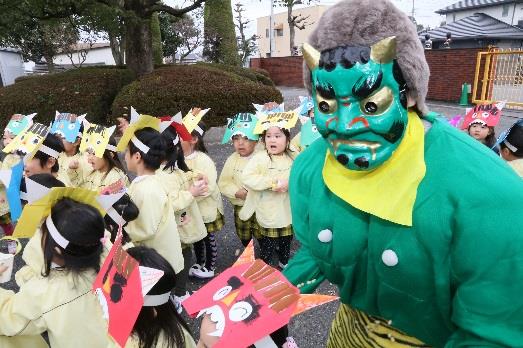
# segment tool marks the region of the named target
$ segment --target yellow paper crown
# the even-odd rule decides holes
[[[290,129],[294,127],[298,119],[298,114],[294,109],[293,111],[283,112],[278,112],[266,114],[265,113],[257,112],[258,122],[255,127],[253,133],[256,134],[261,134],[266,130],[271,127],[277,127],[285,129]]]
[[[206,113],[211,109],[209,107],[208,109],[204,109],[199,111],[197,115],[192,115],[192,110],[188,112],[188,114],[184,117],[182,121],[188,132],[190,133],[197,128],[198,124]]]
[[[117,151],[124,151],[129,143],[133,137],[136,131],[146,128],[152,128],[158,131],[160,130],[160,121],[158,118],[148,115],[139,115],[137,120],[134,122],[131,121],[130,125],[126,128],[117,146]]]

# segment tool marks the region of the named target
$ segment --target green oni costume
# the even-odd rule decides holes
[[[503,161],[474,139],[457,130],[427,111],[424,102],[426,88],[417,88],[416,76],[408,66],[425,58],[414,53],[410,61],[399,46],[407,39],[389,37],[391,24],[375,37],[367,37],[368,45],[353,24],[350,34],[342,33],[340,41],[329,37],[316,49],[306,43],[304,50],[315,108],[315,121],[323,138],[316,141],[294,161],[289,184],[294,232],[302,245],[283,273],[306,294],[312,292],[326,279],[338,286],[341,303],[330,333],[328,347],[523,347],[523,182]],[[319,22],[311,44],[321,42],[317,32],[335,32],[327,28],[342,28],[343,8],[350,8],[356,13],[371,13],[399,22],[395,29],[399,33],[408,19],[386,1],[346,0],[332,7]],[[406,28],[414,51],[423,49],[409,23]],[[357,44],[349,42],[352,34]]]

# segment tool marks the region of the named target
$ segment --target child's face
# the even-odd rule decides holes
[[[14,138],[11,133],[7,132],[4,132],[3,139],[3,146],[6,147]]]
[[[285,135],[281,129],[277,127],[272,127],[267,130],[265,137],[265,145],[268,153],[272,155],[280,155],[286,150],[288,143],[287,139]]]
[[[473,123],[469,128],[468,132],[471,136],[479,141],[484,141],[489,134],[490,134],[490,130],[488,126],[480,123]]]
[[[38,174],[46,173],[51,174],[51,169],[55,162],[55,158],[49,158],[45,166],[41,166],[40,160],[36,158],[32,158],[31,160],[26,162],[24,166],[24,173],[25,177],[29,177],[33,175]]]
[[[127,167],[128,170],[132,172],[136,173],[137,163],[137,158],[136,160],[137,154],[139,158],[139,154],[138,152],[133,155],[131,155],[129,147],[128,147],[125,153],[125,160]]]
[[[61,138],[64,149],[67,154],[75,154],[80,143],[80,138],[76,138],[78,139],[73,143],[69,142],[64,138]]]
[[[187,156],[191,154],[194,150],[195,146],[198,141],[198,137],[194,136],[191,137],[193,138],[189,141],[181,140],[181,145],[184,155]]]
[[[95,154],[90,153],[89,152],[87,156],[88,162],[88,163],[92,166],[93,170],[100,171],[106,171],[107,167],[108,167],[107,162],[105,158],[99,158],[94,155]]]
[[[235,150],[240,156],[245,157],[250,156],[253,152],[255,148],[256,145],[256,141],[250,140],[246,137],[242,136],[238,134],[238,135],[233,136],[232,141],[233,139],[233,145],[235,149]]]

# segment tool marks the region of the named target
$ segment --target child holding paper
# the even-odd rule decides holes
[[[241,179],[245,166],[255,153],[256,146],[258,143],[259,135],[252,133],[257,122],[257,117],[253,114],[243,113],[235,115],[228,123],[222,144],[232,140],[235,151],[226,161],[218,181],[218,185],[222,194],[228,199],[233,206],[234,212],[236,234],[245,248],[254,236],[259,241],[262,237],[259,226],[253,214],[246,222],[239,218],[239,212],[244,205],[248,192],[242,183]]]
[[[196,198],[208,235],[201,241],[194,243],[194,247],[196,258],[196,263],[190,269],[189,274],[199,278],[210,278],[214,277],[215,268],[217,256],[217,244],[214,234],[221,230],[224,224],[223,211],[223,205],[217,183],[217,172],[216,167],[213,161],[207,154],[203,138],[206,128],[203,122],[199,122],[191,132],[192,138],[190,141],[181,140],[181,144],[185,157],[185,161],[188,167],[194,172],[195,178],[193,179],[196,186],[207,186],[207,193]],[[198,177],[199,173],[203,173],[206,177],[206,180]],[[199,114],[199,109],[195,109],[193,113]]]
[[[260,151],[251,158],[245,167],[241,179],[243,184],[248,190],[247,199],[239,214],[240,219],[247,221],[254,216],[260,227],[263,238],[259,240],[261,252],[261,257],[267,264],[271,264],[273,253],[277,253],[280,268],[284,268],[287,264],[290,256],[290,247],[293,236],[292,223],[288,190],[288,180],[291,168],[295,155],[289,150],[290,138],[290,133],[288,129],[282,128],[269,124],[261,137],[267,151]]]
[[[44,256],[44,270],[40,277],[34,277],[22,286],[17,294],[0,288],[0,337],[5,341],[15,340],[22,336],[40,338],[40,333],[47,332],[52,348],[86,347],[106,347],[109,343],[107,333],[107,323],[103,317],[97,298],[91,289],[94,280],[100,268],[103,247],[101,241],[104,234],[104,222],[100,212],[91,205],[93,202],[81,202],[67,198],[63,192],[56,202],[50,203],[50,214],[42,216],[44,220],[41,226],[42,236],[41,248]]]

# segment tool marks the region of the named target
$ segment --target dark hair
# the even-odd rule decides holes
[[[294,152],[289,146],[291,139],[291,135],[289,130],[284,128],[280,128],[278,127],[284,134],[286,138],[287,146],[285,152],[292,160],[291,152]],[[264,130],[261,135],[260,137],[263,143],[265,144],[265,139],[267,131],[268,130]],[[267,153],[272,160],[272,157],[267,151]]]
[[[162,162],[165,157],[165,151],[166,145],[164,139],[161,137],[159,132],[152,128],[147,127],[139,130],[135,132],[134,136],[140,140],[144,144],[150,148],[147,154],[144,153],[136,147],[132,141],[129,142],[129,146],[130,154],[133,155],[138,152],[139,152],[146,168],[150,170],[157,170],[160,166]]]
[[[195,150],[198,151],[205,153],[208,153],[204,143],[204,138],[203,138],[207,130],[207,128],[204,122],[200,121],[197,125],[203,130],[203,134],[200,134],[198,131],[194,130],[190,133],[193,137],[197,138],[197,141],[195,145]]]
[[[106,149],[103,154],[103,158],[108,164],[108,168],[103,177],[103,180],[113,168],[116,168],[120,170],[125,173],[125,170],[123,166],[117,153],[113,151]],[[108,144],[111,145],[116,146],[117,144],[115,139],[114,136],[111,136]]]
[[[517,148],[517,151],[513,151],[509,149],[510,153],[516,157],[523,158],[523,121],[519,121],[511,127],[505,139],[508,143]],[[501,149],[509,147],[503,141],[500,144]]]
[[[138,217],[139,213],[139,209],[126,192],[119,200],[115,202],[112,206],[115,210],[127,223],[134,220]],[[118,231],[119,227],[117,223],[107,214],[104,217],[107,230],[111,233],[111,243],[115,241]],[[123,236],[122,245],[131,240],[128,235],[123,229]]]
[[[57,187],[65,187],[65,184],[61,181],[55,178],[52,174],[45,173],[41,173],[39,174],[35,174],[30,176],[29,179],[33,180],[39,184],[44,186],[48,188]],[[20,191],[25,192],[27,192],[25,177],[23,177],[21,182],[20,185]],[[27,201],[23,199],[21,199],[22,203],[26,205]]]
[[[177,168],[187,173],[190,170],[185,161],[183,151],[181,147],[181,140],[182,139],[178,138],[178,142],[174,145],[175,140],[178,135],[173,127],[168,127],[162,134],[166,144],[166,155],[165,160],[167,161],[164,170],[169,170],[172,172]]]
[[[159,336],[163,335],[167,341],[167,347],[185,347],[184,329],[190,333],[190,331],[187,325],[177,312],[174,304],[169,300],[164,304],[152,307],[142,307],[133,329],[133,333],[137,335],[140,348],[151,348],[156,347]],[[148,267],[164,271],[164,275],[160,279],[149,292],[148,295],[161,295],[169,292],[175,287],[176,279],[175,273],[169,262],[153,249],[141,246],[129,248],[127,252],[142,266]]]
[[[497,140],[495,134],[495,128],[491,126],[486,126],[488,127],[490,132],[484,140],[483,142],[484,144],[485,145],[490,148],[493,148]],[[467,131],[470,135],[470,129],[473,124],[479,124],[477,123],[472,123],[468,126]]]
[[[56,228],[65,239],[69,241],[68,247],[64,248],[57,244],[49,233],[46,223],[42,223],[42,232],[43,248],[45,268],[42,275],[46,277],[50,274],[51,266],[53,257],[58,256],[62,258],[64,262],[64,268],[75,273],[79,273],[88,270],[93,270],[98,273],[100,269],[100,259],[103,248],[100,240],[104,235],[104,231],[105,227],[103,218],[99,211],[93,207],[84,203],[80,203],[68,198],[63,198],[55,204],[51,210],[51,218]],[[55,248],[57,248],[61,251],[61,255],[57,255]]]
[[[430,39],[430,35],[428,34],[429,33],[425,34],[425,39],[428,40]]]
[[[64,152],[64,147],[62,142],[60,138],[54,134],[48,133],[42,144],[60,153]],[[45,166],[50,158],[54,158],[43,152],[39,150],[35,153],[34,158],[39,160],[41,167]],[[59,168],[58,159],[55,159],[55,164],[51,167],[51,172],[54,173],[58,172]]]

